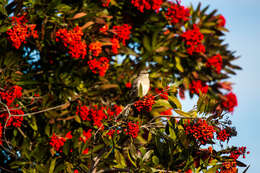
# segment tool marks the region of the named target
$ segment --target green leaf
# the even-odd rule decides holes
[[[122,168],[126,167],[126,164],[124,156],[116,149],[114,150],[115,154],[116,155],[114,155],[117,162],[120,166]]]
[[[216,171],[223,165],[216,165],[212,167],[205,172],[207,173],[216,173]]]
[[[156,109],[164,107],[165,108],[171,108],[171,106],[169,102],[166,100],[164,99],[160,99],[154,102],[156,103],[153,105],[153,109]]]
[[[181,111],[182,107],[182,106],[179,100],[174,96],[168,96],[168,101],[172,106],[174,108],[180,109]]]
[[[128,158],[132,164],[136,167],[137,167],[135,162],[133,161],[131,156],[130,155],[130,150],[128,150],[127,155],[128,153]]]
[[[175,110],[177,109],[173,110],[178,114],[185,117],[192,117],[194,116],[190,114],[180,110]]]
[[[150,42],[149,38],[146,34],[143,39],[143,43],[144,47],[147,51],[151,51],[152,49],[150,43]]]
[[[173,128],[171,127],[173,126],[169,126],[169,130],[170,136],[173,141],[175,141],[177,136],[176,135],[176,134]]]
[[[129,148],[131,156],[136,160],[138,158],[137,151],[134,144],[131,143]]]
[[[200,29],[200,32],[203,34],[214,34],[215,32],[215,31],[207,29]]]
[[[55,158],[51,160],[50,166],[49,173],[53,173],[55,167],[56,159],[57,158]]]
[[[66,12],[67,12],[71,10],[71,6],[69,6],[65,4],[60,4],[56,7],[59,11]]]
[[[9,28],[10,30],[11,26],[5,25],[4,25],[0,27],[0,33],[3,33],[6,32]]]
[[[34,117],[32,117],[32,121],[31,121],[30,125],[35,132],[36,130],[37,132],[38,128],[36,121],[36,118]]]
[[[181,72],[184,72],[184,70],[181,64],[181,61],[179,57],[175,57],[176,64],[176,68]]]
[[[157,156],[153,156],[152,159],[152,161],[156,167],[159,163],[159,158]]]

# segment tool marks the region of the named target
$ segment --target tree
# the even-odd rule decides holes
[[[162,0],[81,0],[76,1],[66,0],[33,0],[11,1],[1,0],[0,41],[1,87],[0,91],[1,119],[1,164],[1,169],[7,172],[155,172],[237,172],[237,167],[247,167],[238,158],[247,154],[246,147],[224,146],[237,132],[228,118],[238,104],[228,78],[241,68],[231,62],[237,58],[224,42],[224,34],[228,31],[225,27],[225,18],[216,11],[208,12],[208,7],[202,8],[200,4],[196,7],[184,7],[179,1],[173,2]],[[148,68],[150,76],[150,92],[144,96],[138,92],[138,96],[131,96],[132,83],[140,71]],[[197,104],[190,112],[184,112],[178,98],[184,99],[184,91],[189,91],[190,97],[199,96]]]

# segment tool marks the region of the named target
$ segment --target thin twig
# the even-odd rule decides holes
[[[24,138],[26,138],[27,137],[21,129],[19,126],[18,128],[17,128],[20,133],[21,133]]]
[[[157,116],[155,117],[146,124],[148,124],[156,120],[157,119],[166,117],[169,118],[167,117],[172,118],[189,119],[202,119],[204,118],[190,117],[178,116],[164,115],[159,115],[161,116]]]
[[[15,173],[15,172],[7,169],[1,166],[0,165],[0,169],[9,173]]]
[[[7,124],[11,117],[12,116],[9,109],[7,105],[5,104],[0,100],[0,102],[3,106],[4,104],[4,108],[5,107],[7,111],[9,116],[8,117],[5,123],[4,128],[3,134],[5,141],[7,141],[6,136],[6,132]],[[7,143],[6,143],[9,149],[10,152],[11,150],[11,146]]]
[[[39,111],[30,113],[23,114],[17,115],[11,115],[14,116],[19,117],[23,117],[27,116],[34,115],[49,111],[56,109],[58,109],[62,107],[67,105],[69,103],[64,103],[64,104],[49,108]]]
[[[97,172],[98,173],[112,172],[130,172],[129,168],[106,168],[108,169],[103,169]]]

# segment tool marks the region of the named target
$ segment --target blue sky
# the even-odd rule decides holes
[[[251,165],[247,173],[258,173],[260,169],[260,131],[260,112],[260,92],[259,88],[260,84],[260,43],[259,45],[260,37],[260,0],[202,0],[202,8],[209,4],[211,10],[218,9],[218,13],[223,15],[226,19],[226,26],[230,32],[226,34],[226,41],[229,45],[229,49],[236,51],[236,55],[242,57],[233,63],[242,67],[243,71],[238,71],[237,75],[232,77],[230,81],[234,83],[233,88],[234,93],[236,93],[238,100],[238,107],[235,108],[233,115],[231,115],[233,123],[236,127],[238,132],[238,136],[231,139],[229,145],[243,146],[247,146],[248,150],[251,152],[244,161],[246,163]],[[182,4],[186,5],[193,4],[197,4],[199,0],[182,0]],[[187,109],[192,107],[193,103],[192,101],[186,101],[182,103]]]

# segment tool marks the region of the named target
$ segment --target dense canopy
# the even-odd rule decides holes
[[[238,167],[247,167],[240,159],[249,153],[244,146],[228,146],[228,141],[238,133],[229,118],[238,104],[236,96],[232,91],[232,83],[227,81],[240,67],[233,63],[237,58],[225,42],[225,18],[215,10],[209,12],[208,7],[194,6],[184,7],[180,1],[156,0],[17,0],[10,1],[0,0],[0,70],[1,74],[0,99],[0,142],[1,146],[0,161],[0,169],[7,172],[53,172],[57,173],[64,172],[181,172],[234,173],[238,171]],[[148,70],[150,83],[148,94],[142,95],[144,85],[137,87],[134,81],[142,70]],[[189,97],[198,96],[198,102],[191,111],[183,111],[179,99],[185,99],[185,94],[189,93]],[[139,89],[136,95],[131,94],[135,88]]]

